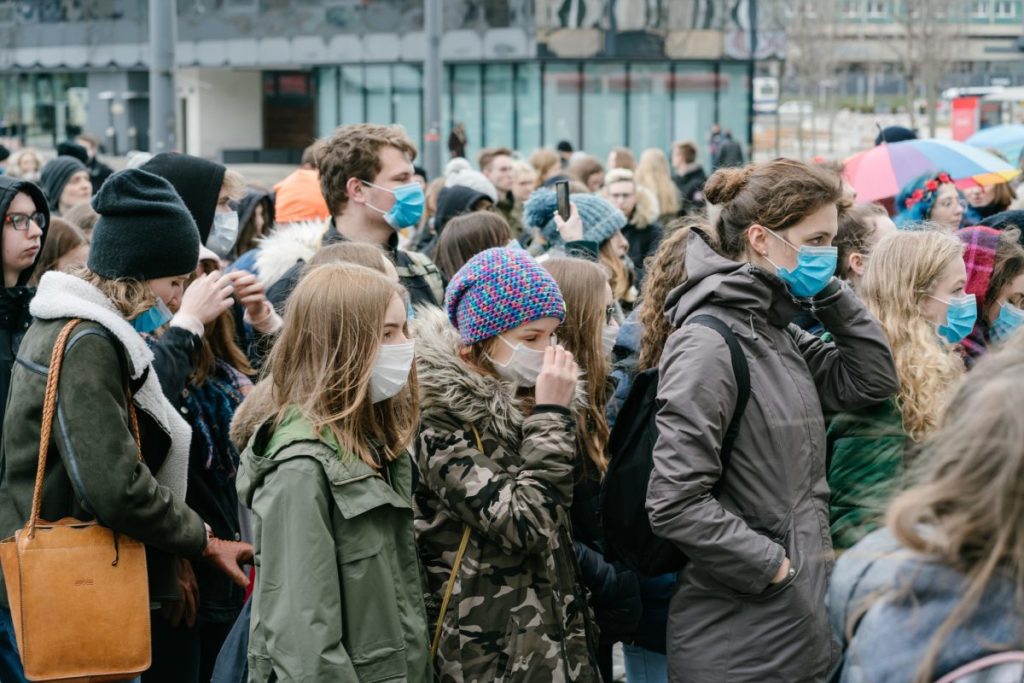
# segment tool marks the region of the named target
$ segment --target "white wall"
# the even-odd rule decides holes
[[[211,69],[180,69],[177,74],[177,91],[185,106],[184,136],[179,135],[186,153],[218,160],[223,149],[259,148],[263,146],[262,99],[262,75],[260,71],[215,70]]]

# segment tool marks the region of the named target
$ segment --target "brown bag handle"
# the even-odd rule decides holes
[[[45,389],[37,470],[33,495],[31,513],[28,523],[28,538],[34,538],[35,529],[40,520],[42,490],[54,415],[56,410],[58,385],[67,340],[74,329],[81,323],[81,319],[73,319],[63,327],[56,340],[52,351]],[[131,426],[138,451],[139,460],[142,458],[137,415],[129,392],[127,399]]]
[[[464,524],[464,529],[443,597],[430,649],[431,658],[435,657],[439,646],[442,633],[443,623],[453,592],[457,576],[471,536],[471,528],[468,524]],[[471,426],[478,450],[486,456],[480,435],[475,426]]]

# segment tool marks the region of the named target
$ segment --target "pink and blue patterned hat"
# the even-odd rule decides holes
[[[477,254],[454,275],[446,291],[445,306],[450,321],[458,329],[462,343],[467,346],[496,336],[529,322],[548,317],[565,320],[564,301],[557,284],[550,274],[523,250],[500,248],[492,248]]]

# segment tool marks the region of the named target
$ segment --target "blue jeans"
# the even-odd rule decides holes
[[[24,675],[17,647],[16,638],[10,611],[5,608],[0,608],[0,680],[4,683],[28,683]]]
[[[668,683],[666,655],[647,650],[637,646],[624,644],[623,649],[627,683]]]

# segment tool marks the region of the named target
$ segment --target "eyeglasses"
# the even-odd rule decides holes
[[[47,224],[47,219],[45,214],[41,212],[36,212],[31,214],[15,213],[8,214],[5,218],[5,224],[10,224],[15,230],[22,231],[27,231],[29,227],[30,222],[35,223],[40,229],[44,229]]]

